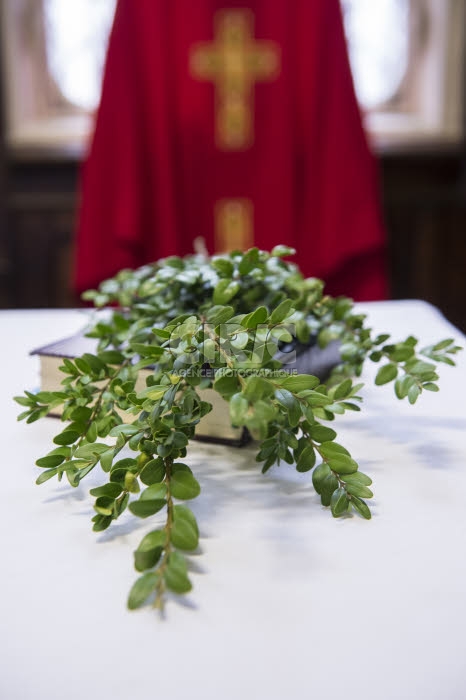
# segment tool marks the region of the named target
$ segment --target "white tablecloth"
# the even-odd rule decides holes
[[[189,460],[204,492],[191,504],[201,525],[201,551],[192,558],[193,591],[182,604],[169,601],[164,622],[150,607],[131,613],[125,609],[126,594],[137,575],[132,566],[132,550],[153,524],[127,516],[102,535],[91,532],[92,501],[87,492],[99,479],[95,474],[77,490],[52,480],[37,488],[35,459],[48,451],[58,423],[49,418],[29,426],[15,421],[17,409],[9,397],[37,384],[37,358],[28,358],[27,350],[77,330],[83,324],[83,311],[1,311],[1,432],[2,436],[0,552],[0,699],[8,700],[72,700],[161,698],[214,700],[370,698],[374,700],[463,700],[466,696],[466,543],[466,357],[459,357],[459,368],[441,367],[441,393],[425,393],[415,407],[396,401],[391,387],[376,388],[370,383],[377,367],[367,367],[364,412],[338,418],[339,437],[374,481],[373,518],[369,523],[357,516],[337,521],[320,505],[309,476],[284,465],[262,476],[254,460],[254,449],[193,445]],[[374,329],[391,331],[397,340],[413,332],[425,344],[451,335],[464,345],[465,339],[434,308],[420,301],[362,304]]]

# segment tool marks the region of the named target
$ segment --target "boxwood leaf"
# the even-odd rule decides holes
[[[316,424],[311,427],[310,433],[313,440],[319,443],[328,442],[332,441],[336,438],[337,434],[334,430],[322,425]]]
[[[92,422],[89,427],[86,433],[86,438],[89,443],[94,443],[97,438],[97,426],[96,422]]]
[[[159,575],[155,572],[148,572],[137,579],[133,585],[129,594],[128,601],[128,608],[132,610],[137,608],[144,604],[148,597],[154,592],[159,580]]]
[[[293,310],[293,300],[289,299],[285,299],[275,308],[270,317],[270,324],[276,324],[281,323]]]
[[[135,494],[135,493],[139,493],[140,489],[139,483],[137,477],[137,475],[130,471],[127,471],[124,480],[123,484],[125,491]]]
[[[145,518],[155,514],[163,508],[166,504],[166,499],[154,499],[152,500],[140,500],[134,501],[129,504],[129,510],[136,516],[141,518]]]
[[[84,459],[91,459],[101,455],[109,449],[108,445],[101,443],[84,443],[75,451],[75,456]]]
[[[184,594],[190,591],[192,587],[192,585],[186,573],[184,572],[178,567],[171,564],[171,556],[170,558],[170,562],[164,572],[164,580],[168,589],[178,594]]]
[[[178,519],[182,519],[187,521],[191,526],[194,530],[197,536],[199,536],[199,531],[197,522],[195,517],[193,513],[190,509],[183,505],[174,505],[174,517],[175,521]]]
[[[110,482],[114,483],[118,483],[122,485],[124,484],[125,478],[128,470],[125,468],[121,468],[117,469],[112,469],[111,473],[110,474]]]
[[[226,323],[232,318],[235,312],[232,306],[228,306],[216,305],[209,310],[206,316],[207,322],[215,326]]]
[[[157,483],[152,485],[147,488],[141,493],[140,500],[151,500],[158,499],[166,497],[167,490],[167,486],[163,483]]]
[[[59,470],[58,468],[54,468],[41,473],[39,477],[37,479],[35,483],[39,485],[52,478],[57,474]]]
[[[395,392],[398,399],[404,399],[408,394],[409,388],[415,384],[415,379],[409,375],[406,375],[397,379],[395,383]]]
[[[87,407],[76,407],[72,412],[70,416],[73,421],[77,421],[86,423],[90,419],[92,415],[92,409]]]
[[[341,445],[332,441],[321,443],[320,450],[324,457],[329,458],[336,457],[340,455],[344,455],[350,457],[350,453]]]
[[[366,486],[370,486],[372,483],[372,479],[364,473],[357,471],[357,472],[344,476],[345,483],[350,484]]]
[[[348,397],[351,392],[352,386],[352,380],[348,378],[336,387],[333,396],[334,400],[339,400]]]
[[[255,247],[248,250],[243,256],[239,263],[238,268],[241,275],[245,275],[255,268],[259,261],[259,250]]]
[[[229,279],[221,279],[217,284],[214,290],[213,295],[213,303],[216,305],[225,305],[237,294],[241,287],[240,284]]]
[[[92,528],[94,532],[99,532],[103,531],[109,527],[113,519],[113,516],[105,516],[98,514],[92,519],[94,523],[93,528]]]
[[[351,496],[351,503],[354,508],[366,519],[371,519],[371,514],[370,510],[365,501],[355,496]]]
[[[340,456],[332,458],[328,460],[329,465],[332,470],[340,475],[343,475],[355,473],[357,471],[358,467],[357,463],[352,458],[345,455],[340,455]]]
[[[315,468],[312,475],[312,479],[313,485],[317,493],[320,495],[322,491],[322,487],[324,479],[332,473],[329,467],[326,463],[322,463]]]
[[[101,453],[100,458],[100,463],[102,468],[104,472],[109,472],[112,466],[112,464],[115,454],[114,447]]]
[[[214,381],[214,389],[220,394],[225,397],[229,397],[233,395],[238,392],[239,386],[239,382],[237,377],[233,375],[223,375]]]
[[[112,497],[105,496],[101,496],[97,498],[95,503],[94,508],[98,514],[105,516],[112,516],[113,512],[114,500]]]
[[[275,391],[275,399],[288,411],[288,418],[291,426],[294,427],[298,424],[301,417],[301,410],[299,401],[287,389],[279,389]]]
[[[307,390],[311,390],[320,384],[320,380],[316,377],[312,375],[300,374],[295,375],[291,375],[281,382],[281,385],[283,388],[296,393]]]
[[[314,467],[316,460],[316,454],[314,449],[312,445],[309,445],[302,451],[298,459],[296,467],[298,472],[305,472],[310,471]]]
[[[281,257],[279,258],[285,257],[292,256],[296,254],[296,250],[290,247],[283,245],[276,245],[271,252],[271,257]]]
[[[140,478],[143,483],[148,486],[158,483],[162,482],[165,476],[165,467],[164,462],[161,457],[148,461],[141,472]]]
[[[187,500],[192,499],[198,496],[200,492],[200,485],[190,471],[180,468],[181,465],[174,464],[170,481],[170,486],[172,494],[175,498],[182,500]]]
[[[139,432],[140,428],[134,425],[130,424],[123,424],[123,423],[113,427],[109,433],[110,437],[117,437],[121,434],[126,436],[130,436],[135,434]]]
[[[274,386],[271,381],[263,377],[256,375],[252,375],[246,379],[246,387],[243,391],[245,396],[249,399],[253,399],[255,401],[262,398],[266,398],[272,396],[274,393]]]
[[[100,487],[94,488],[90,490],[90,495],[98,498],[102,496],[109,497],[114,499],[118,497],[122,492],[122,488],[120,484],[114,483],[108,483]]]
[[[426,390],[433,392],[438,392],[439,390],[439,386],[432,382],[426,382],[428,383],[423,384],[423,388]]]
[[[392,363],[388,363],[379,369],[376,376],[375,383],[377,385],[383,385],[392,381],[397,377],[398,373],[398,369],[397,365]]]
[[[241,321],[241,325],[246,328],[255,328],[259,325],[263,324],[267,321],[268,315],[267,310],[265,306],[260,306],[254,311],[246,315]]]
[[[231,278],[234,272],[234,267],[232,262],[228,260],[221,258],[215,258],[215,257],[211,259],[211,266],[218,272],[226,277],[230,277]]]
[[[137,461],[133,458],[128,457],[119,460],[112,465],[111,473],[112,472],[119,469],[131,470],[132,471],[137,471]]]
[[[329,506],[331,503],[331,497],[334,492],[338,487],[338,481],[334,474],[331,473],[330,475],[326,476],[321,485],[321,501],[324,506]]]
[[[189,520],[178,516],[176,517],[173,523],[170,534],[172,544],[176,547],[183,550],[191,551],[197,548],[199,536],[197,530]]]
[[[188,563],[186,557],[178,551],[172,551],[169,556],[169,564],[171,568],[177,569],[187,575],[188,567]]]
[[[83,354],[81,359],[88,365],[93,373],[98,375],[103,371],[105,372],[107,368],[104,362],[96,356],[90,353]]]
[[[411,386],[408,392],[408,400],[410,404],[414,404],[417,400],[421,393],[421,391],[420,387],[416,384],[412,385],[414,386]]]
[[[137,393],[137,399],[148,399],[154,401],[156,401],[163,397],[166,392],[170,387],[166,385],[154,385],[156,386],[151,386]],[[131,434],[130,432],[125,434]]]
[[[44,457],[37,460],[36,464],[38,467],[50,469],[59,466],[65,459],[65,455],[49,455]]]
[[[326,442],[321,444],[320,449],[321,454],[323,455],[328,462],[331,469],[339,474],[350,474],[356,472],[358,468],[357,464],[351,457],[348,451],[342,446],[334,442]]]
[[[331,429],[324,425],[313,425],[310,430],[311,438],[317,442],[333,442],[337,435],[335,431]]]
[[[138,546],[137,551],[145,552],[150,551],[158,547],[164,547],[167,539],[166,531],[162,530],[153,530],[145,535]]]
[[[363,498],[373,498],[373,493],[367,486],[359,484],[349,483],[344,482],[346,483],[346,489],[348,493],[355,496]]]
[[[242,393],[235,393],[231,398],[229,402],[230,418],[233,425],[242,425],[249,408],[249,403]]]
[[[134,553],[136,570],[141,571],[151,568],[156,565],[159,560],[166,542],[166,533],[160,529],[149,533],[143,538],[137,549]]]
[[[349,501],[347,494],[344,488],[339,488],[334,491],[331,497],[331,509],[333,517],[339,517],[347,512]]]
[[[114,350],[108,350],[99,352],[98,356],[104,363],[112,365],[118,365],[124,362],[125,358],[121,352]]]
[[[68,445],[72,444],[80,438],[80,433],[76,431],[72,430],[66,430],[54,437],[53,442],[58,445]]]

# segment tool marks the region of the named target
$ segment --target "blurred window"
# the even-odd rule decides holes
[[[101,78],[104,64],[107,41],[115,9],[116,0],[44,0],[44,18],[47,61],[51,75],[65,98],[71,103],[88,111],[95,109],[99,100],[101,85]]]
[[[410,0],[341,0],[344,12],[345,26],[348,41],[351,64],[357,95],[362,106],[367,109],[375,109],[389,102],[398,92],[408,72],[410,56]]]

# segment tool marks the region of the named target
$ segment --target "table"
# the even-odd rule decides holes
[[[309,474],[300,474],[284,465],[262,476],[254,462],[254,449],[198,444],[192,447],[189,461],[204,491],[192,505],[201,526],[201,544],[192,569],[193,590],[183,603],[169,602],[164,621],[150,608],[131,613],[125,609],[126,595],[137,574],[132,570],[132,551],[151,524],[126,518],[101,535],[91,532],[92,502],[87,492],[98,480],[94,475],[78,489],[51,481],[37,488],[34,460],[47,452],[58,425],[52,418],[27,426],[14,420],[17,410],[9,397],[37,384],[37,358],[27,357],[27,350],[77,330],[83,323],[83,311],[1,311],[1,366],[2,496],[0,538],[1,573],[0,620],[0,698],[8,700],[79,700],[110,697],[115,700],[157,697],[211,700],[370,698],[374,700],[455,700],[466,697],[465,639],[466,635],[466,516],[466,357],[460,355],[458,368],[441,367],[441,393],[423,395],[414,408],[396,400],[390,387],[374,388],[375,365],[365,369],[364,412],[340,417],[337,424],[340,438],[374,481],[373,519],[368,523],[358,516],[335,521],[313,491]],[[465,338],[429,304],[410,300],[359,305],[375,329],[391,331],[397,340],[413,332],[426,344],[444,337],[454,337],[465,346]]]

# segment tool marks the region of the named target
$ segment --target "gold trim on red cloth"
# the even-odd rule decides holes
[[[215,248],[217,253],[227,252],[234,250],[246,250],[253,246],[253,205],[252,201],[246,198],[239,198],[237,199],[223,199],[218,201],[215,206]]]
[[[190,58],[190,72],[196,79],[213,81],[215,85],[216,143],[219,149],[228,151],[245,150],[253,144],[254,136],[254,84],[258,81],[272,81],[278,76],[280,69],[280,47],[273,41],[255,41],[253,36],[254,26],[254,13],[246,9],[219,10],[214,17],[214,42],[202,42],[193,47]]]

